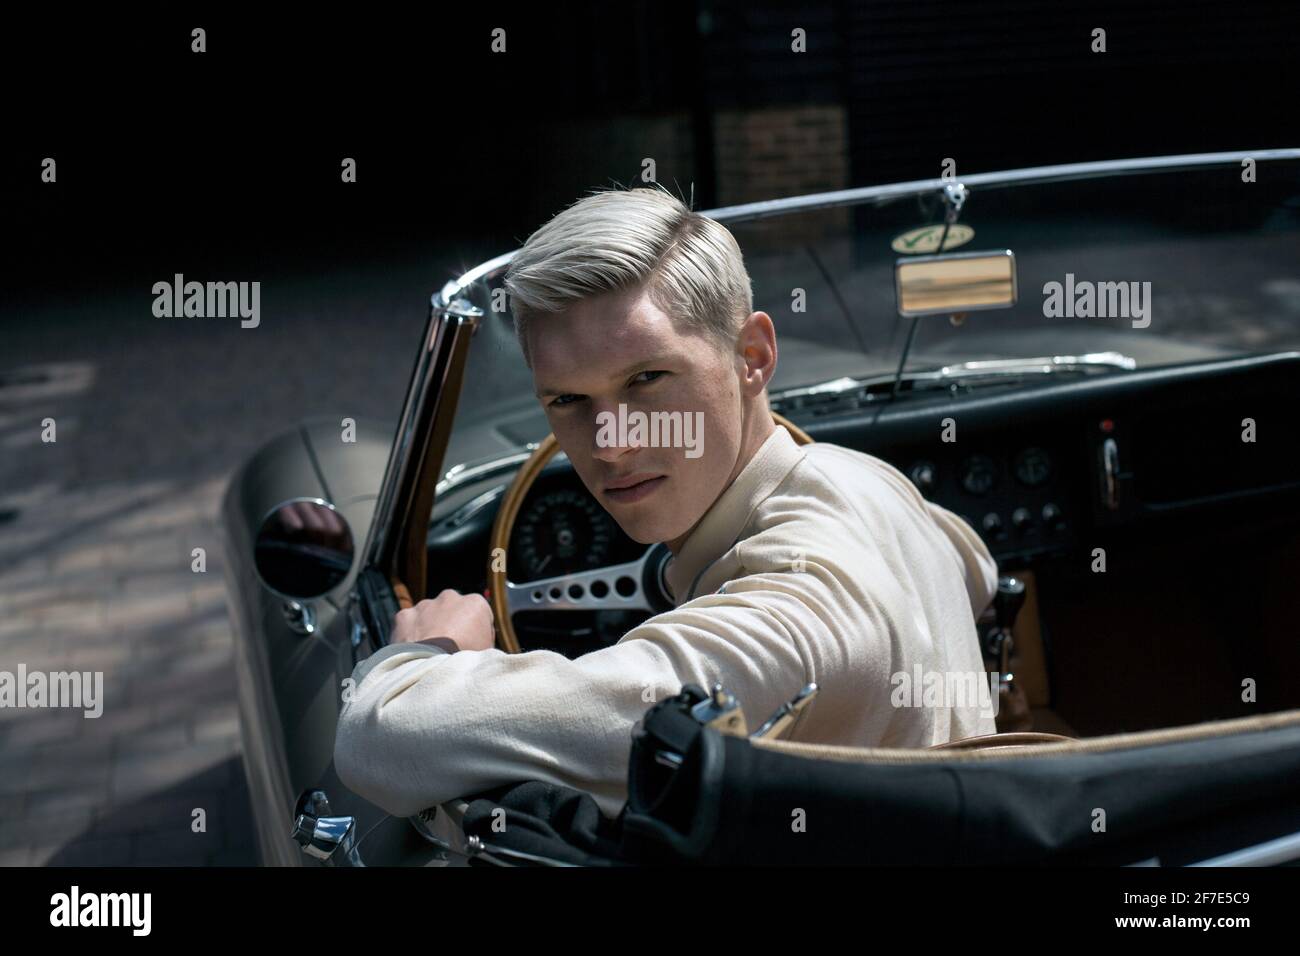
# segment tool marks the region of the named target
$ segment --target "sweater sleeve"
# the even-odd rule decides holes
[[[978,618],[991,603],[997,590],[999,573],[996,562],[987,546],[976,532],[963,518],[932,502],[926,500],[925,504],[935,521],[948,537],[956,552],[963,568],[966,587],[973,615]]]
[[[336,771],[344,785],[394,815],[408,816],[433,805],[519,780],[543,780],[589,792],[604,815],[616,817],[625,803],[632,727],[655,702],[679,692],[684,682],[709,687],[716,679],[739,698],[748,720],[754,726],[805,683],[806,665],[800,646],[810,635],[792,635],[792,617],[800,619],[799,630],[818,629],[795,594],[747,578],[741,592],[710,594],[651,618],[627,633],[617,644],[571,659],[544,649],[511,655],[497,649],[446,654],[424,645],[389,645],[355,667],[355,685],[340,714],[334,752]]]

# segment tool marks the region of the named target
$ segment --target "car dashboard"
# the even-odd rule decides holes
[[[1300,386],[1300,352],[1229,359],[1005,387],[957,389],[873,403],[851,394],[809,402],[775,393],[771,405],[815,438],[875,455],[907,475],[927,499],[963,517],[982,537],[1003,573],[1084,563],[1096,547],[1131,537],[1143,548],[1158,545],[1166,561],[1181,539],[1201,539],[1220,530],[1267,529],[1279,523],[1294,523],[1300,510],[1300,417],[1294,412]],[[507,548],[507,576],[517,583],[633,560],[646,550],[625,535],[584,486],[561,455],[544,470],[523,503]],[[431,582],[466,592],[486,590],[490,530],[509,474],[465,488],[453,503],[436,510],[427,541]],[[574,656],[611,644],[648,615],[642,611],[521,612],[514,621],[525,650],[544,648]]]

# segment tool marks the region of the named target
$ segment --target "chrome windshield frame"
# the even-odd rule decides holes
[[[868,203],[880,203],[942,190],[956,180],[969,188],[1004,188],[1023,185],[1199,168],[1223,165],[1239,165],[1246,158],[1261,162],[1300,160],[1300,147],[1262,150],[1188,154],[1054,165],[957,176],[954,180],[938,178],[855,188],[702,210],[700,214],[722,223],[754,221],[786,214]],[[464,296],[466,290],[476,282],[496,278],[507,269],[516,252],[512,251],[479,264],[456,279],[449,281],[433,296],[432,305],[437,310]]]

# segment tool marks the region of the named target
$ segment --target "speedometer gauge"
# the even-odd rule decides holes
[[[557,576],[608,564],[613,537],[612,520],[593,498],[583,493],[567,489],[547,493],[533,500],[517,521],[512,565],[517,559],[517,580],[532,580]]]

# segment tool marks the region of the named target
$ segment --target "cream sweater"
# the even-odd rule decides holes
[[[799,446],[779,425],[694,529],[665,572],[678,605],[628,631],[616,644],[573,659],[542,649],[514,655],[496,649],[449,654],[427,644],[387,645],[354,668],[352,693],[340,712],[335,748],[335,769],[345,786],[399,817],[511,781],[542,779],[588,791],[606,816],[616,816],[626,801],[631,728],[655,702],[677,693],[688,681],[708,689],[716,680],[739,699],[751,730],[810,681],[819,684],[819,694],[784,734],[785,739],[845,745],[916,748],[996,730],[991,714],[971,701],[968,706],[917,706],[898,676],[984,674],[974,622],[995,594],[997,569],[985,545],[961,518],[925,500],[899,471],[875,457],[827,443]]]

